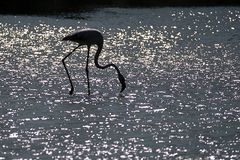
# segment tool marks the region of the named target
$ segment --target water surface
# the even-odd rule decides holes
[[[95,12],[74,14],[69,16],[85,18],[66,19],[61,16],[55,17],[21,16],[0,16],[0,117],[1,135],[0,159],[54,159],[107,158],[138,159],[142,158],[177,159],[240,159],[240,131],[240,110],[239,106],[240,98],[239,90],[240,84],[240,58],[239,51],[240,31],[239,27],[240,13],[239,7],[223,7],[213,8],[170,8],[148,9],[124,9],[112,8],[99,10]],[[119,96],[120,87],[114,69],[101,70],[96,68],[93,63],[93,58],[96,51],[96,46],[92,46],[91,51],[90,75],[91,85],[91,96],[87,95],[85,68],[87,49],[83,46],[66,61],[75,86],[75,95],[69,96],[70,85],[61,61],[77,44],[59,41],[66,35],[81,28],[97,28],[104,34],[104,46],[100,59],[101,64],[113,63],[117,65],[127,80],[127,89]]]

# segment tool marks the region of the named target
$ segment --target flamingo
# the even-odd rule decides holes
[[[117,72],[119,81],[121,84],[121,88],[120,93],[123,92],[126,87],[125,79],[116,65],[112,63],[105,65],[104,66],[99,64],[98,61],[99,56],[101,52],[103,45],[103,35],[98,30],[94,29],[83,29],[81,30],[73,33],[66,36],[61,40],[64,41],[68,41],[77,42],[78,44],[79,45],[75,48],[62,59],[62,62],[67,74],[71,87],[71,89],[69,93],[71,95],[73,94],[74,90],[73,84],[67,68],[65,63],[65,59],[71,55],[76,49],[83,45],[86,45],[88,50],[87,54],[87,58],[86,67],[85,69],[87,77],[88,95],[90,95],[90,89],[89,74],[88,65],[89,61],[89,57],[90,47],[93,45],[97,45],[97,49],[96,53],[94,57],[94,62],[96,67],[101,69],[105,69],[111,67],[113,67]]]

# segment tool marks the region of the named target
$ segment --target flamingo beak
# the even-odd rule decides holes
[[[123,92],[126,87],[125,79],[122,74],[119,74],[118,77],[120,82],[122,86],[120,93]]]
[[[66,41],[69,40],[69,36],[67,36],[63,38],[62,37],[62,41]]]

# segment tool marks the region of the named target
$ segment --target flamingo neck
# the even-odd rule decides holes
[[[102,49],[103,45],[104,44],[100,44],[99,46],[98,44],[98,48],[94,58],[94,62],[97,68],[104,69],[108,68],[109,67],[114,67],[118,74],[118,78],[121,84],[122,84],[122,88],[120,92],[122,92],[126,87],[125,79],[121,73],[120,72],[120,71],[117,66],[112,63],[108,64],[104,66],[103,66],[98,63],[98,59]]]
[[[98,44],[98,48],[97,51],[95,55],[94,62],[97,68],[104,69],[105,69],[112,66],[113,67],[117,70],[118,74],[120,74],[120,72],[116,65],[115,65],[111,63],[104,66],[99,64],[98,60],[103,46],[101,43],[99,46]]]

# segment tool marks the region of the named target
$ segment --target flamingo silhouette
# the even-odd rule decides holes
[[[61,40],[66,41],[78,42],[78,46],[72,50],[69,54],[62,59],[62,63],[63,63],[65,69],[70,82],[71,88],[69,94],[72,95],[74,90],[73,84],[67,68],[65,62],[64,62],[66,58],[70,56],[76,49],[83,45],[87,45],[88,50],[87,55],[87,61],[85,71],[86,71],[87,79],[88,91],[88,95],[90,95],[90,91],[89,72],[88,68],[89,58],[89,54],[91,45],[97,45],[97,51],[94,58],[94,62],[97,68],[104,69],[108,68],[109,67],[114,67],[117,72],[119,81],[120,81],[122,87],[120,91],[120,94],[126,87],[125,79],[116,65],[111,63],[104,66],[103,66],[98,63],[98,59],[103,46],[103,37],[99,30],[93,29],[84,29],[66,36]]]

